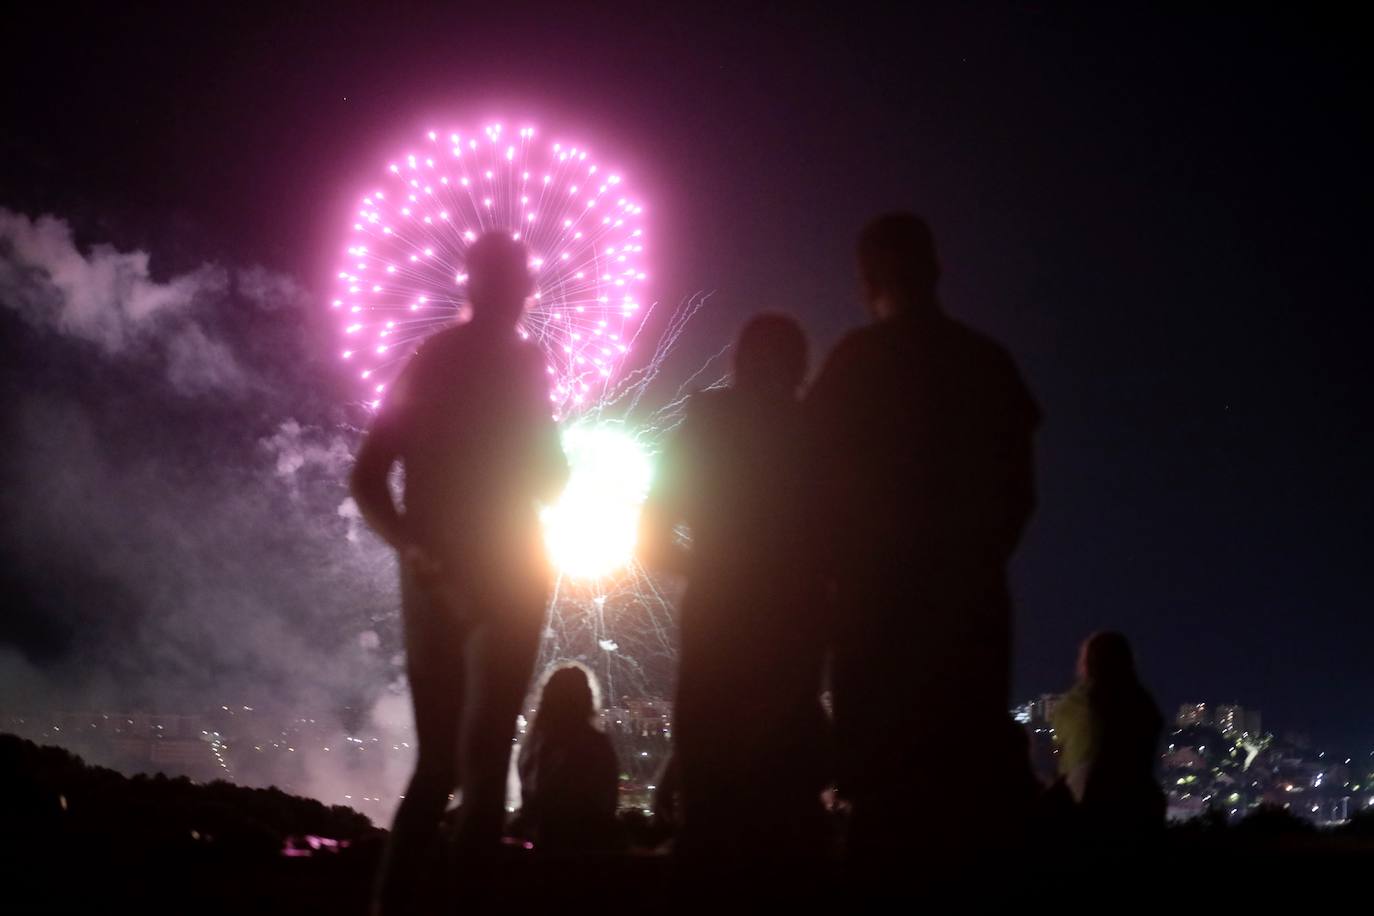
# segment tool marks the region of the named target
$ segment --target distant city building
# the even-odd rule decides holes
[[[227,704],[193,715],[169,715],[152,712],[22,711],[0,708],[0,729],[38,742],[63,746],[94,763],[127,772],[158,772],[200,780],[225,779],[241,785],[275,785],[291,793],[314,795],[327,803],[349,805],[382,822],[390,818],[414,753],[414,731],[404,714],[346,729],[334,715],[310,715]],[[1278,806],[1317,824],[1341,824],[1357,811],[1374,810],[1374,757],[1356,762],[1312,748],[1304,735],[1282,741],[1260,731],[1260,712],[1234,704],[1189,703],[1179,709],[1177,725],[1216,727],[1222,736],[1203,730],[1168,735],[1160,750],[1158,774],[1168,798],[1168,817],[1182,820],[1212,809],[1238,821],[1263,804]],[[672,749],[672,702],[661,697],[626,697],[600,714],[619,761],[621,807],[649,810]],[[1047,692],[1009,711],[1026,729],[1029,756],[1038,776],[1048,784],[1057,777],[1057,749],[1050,721],[1062,696]],[[523,735],[536,711],[529,707],[518,731]],[[519,804],[518,783],[512,780],[511,809]]]
[[[1219,704],[1215,709],[1213,716],[1213,723],[1218,730],[1228,737],[1242,731],[1244,724],[1244,709],[1238,705],[1230,704]]]
[[[1050,725],[1050,718],[1059,702],[1059,694],[1040,694],[1039,698],[1027,701],[1020,706],[1014,706],[1008,711],[1014,720],[1032,727]]]
[[[1017,722],[1033,729],[1038,728],[1048,728],[1050,720],[1056,707],[1062,698],[1062,694],[1046,693],[1009,709],[1009,715]]]
[[[1236,704],[1224,704],[1217,706],[1213,719],[1213,724],[1225,735],[1229,737],[1235,735],[1257,735],[1261,733],[1261,720],[1260,713],[1256,710],[1247,710]]]
[[[1238,737],[1244,735],[1258,736],[1262,733],[1260,711],[1245,708],[1237,704],[1219,704],[1211,707],[1206,703],[1185,703],[1179,709],[1175,722],[1177,727],[1214,727],[1227,737]]]
[[[1047,783],[1052,782],[1057,776],[1057,748],[1050,719],[1062,695],[1047,693],[1009,709],[1009,715],[1025,729],[1029,744],[1028,751],[1032,768],[1040,779]]]
[[[660,698],[624,698],[624,705],[608,707],[603,714],[607,730],[642,737],[658,736],[671,738],[671,702]]]
[[[1053,716],[1054,711],[1061,699],[1062,694],[1046,693],[1028,703],[1030,719],[1030,724],[1048,724]]]

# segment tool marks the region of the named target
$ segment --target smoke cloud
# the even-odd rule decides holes
[[[315,303],[294,278],[258,266],[234,269],[212,264],[160,278],[152,254],[101,243],[81,249],[68,222],[0,210],[0,327],[8,340],[0,373],[1,425],[8,447],[0,458],[0,509],[8,520],[0,539],[0,571],[8,618],[0,627],[0,693],[6,705],[44,702],[68,709],[186,712],[222,705],[307,713],[348,733],[376,724],[373,710],[385,710],[389,738],[400,740],[395,722],[409,717],[398,680],[395,575],[391,556],[363,527],[345,484],[360,421],[338,398]],[[326,767],[319,769],[317,794],[338,803],[338,773]],[[386,779],[400,783],[408,757],[389,761]]]

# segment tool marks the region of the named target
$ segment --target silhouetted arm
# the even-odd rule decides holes
[[[1003,459],[1003,483],[1000,504],[1002,511],[999,528],[1002,537],[1001,548],[1003,561],[1008,560],[1019,544],[1037,504],[1034,469],[1033,438],[1040,419],[1040,411],[1027,389],[1018,371],[1008,362],[1011,425],[1010,436]]]
[[[408,404],[411,371],[409,366],[393,386],[392,392],[374,420],[360,447],[350,479],[351,492],[363,518],[379,537],[399,552],[404,552],[410,544],[404,518],[395,505],[388,482],[391,468],[401,456],[402,425]]]
[[[407,546],[404,521],[393,501],[388,484],[390,470],[400,454],[391,438],[374,427],[364,440],[357,457],[350,481],[352,494],[363,518],[379,537],[400,552]]]
[[[538,377],[536,404],[538,430],[535,446],[537,452],[536,473],[536,498],[545,505],[550,505],[557,501],[568,481],[570,474],[570,468],[562,445],[560,431],[549,411],[549,403],[546,396],[547,392],[542,373]]]
[[[1009,515],[1007,528],[1008,540],[1006,553],[1009,557],[1020,542],[1037,504],[1034,476],[1034,464],[1032,438],[1028,433],[1017,445],[1013,453],[1013,468],[1008,484],[1008,504]]]
[[[540,448],[541,468],[537,497],[543,504],[551,504],[557,501],[568,481],[570,474],[570,469],[563,451],[557,426],[550,420],[541,434]]]

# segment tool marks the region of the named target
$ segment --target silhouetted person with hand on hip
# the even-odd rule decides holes
[[[795,320],[781,314],[762,314],[747,322],[737,343],[732,386],[694,394],[679,432],[661,457],[644,513],[643,553],[650,564],[671,565],[664,557],[679,556],[688,580],[680,611],[680,659],[673,728],[682,825],[674,850],[694,861],[781,857],[818,853],[823,842],[824,816],[819,796],[828,775],[823,758],[825,724],[820,702],[822,651],[820,620],[821,583],[812,554],[812,486],[797,392],[808,365],[806,340]],[[684,523],[690,531],[690,551],[674,554],[673,527]]]
[[[556,498],[568,473],[550,411],[544,362],[535,347],[520,340],[516,328],[531,286],[526,249],[504,232],[488,232],[472,245],[466,258],[472,321],[437,333],[423,343],[390,390],[360,450],[351,484],[364,519],[399,553],[407,666],[418,742],[418,764],[396,815],[378,889],[379,906],[388,912],[410,906],[435,848],[440,820],[453,790],[462,790],[456,841],[460,854],[472,855],[496,849],[504,823],[506,782],[515,722],[534,664],[551,579],[536,504]],[[404,510],[395,507],[388,484],[389,469],[399,461],[404,469]]]
[[[1124,634],[1108,631],[1093,634],[1082,645],[1078,660],[1078,681],[1056,704],[1051,720],[1061,751],[1059,757],[1060,772],[1078,805],[1079,823],[1088,835],[1143,836],[1163,827],[1166,801],[1154,773],[1164,721],[1152,697],[1138,680],[1132,651]]]
[[[874,323],[847,335],[833,350],[805,400],[815,444],[836,603],[833,681],[841,792],[853,803],[847,848],[855,858],[875,860],[906,853],[914,843],[954,852],[1011,839],[1011,811],[1026,803],[1033,784],[1024,746],[1008,716],[1012,626],[1006,567],[1034,506],[1032,438],[1040,413],[1005,349],[945,314],[936,296],[939,271],[932,235],[921,218],[894,212],[874,220],[860,233],[858,258],[862,289]],[[949,791],[951,777],[971,791]]]
[[[584,666],[568,662],[551,671],[543,686],[538,711],[525,739],[518,761],[523,800],[520,819],[539,852],[566,853],[614,850],[619,844],[618,803],[619,775],[617,758],[609,737],[592,722],[599,707],[594,676]]]

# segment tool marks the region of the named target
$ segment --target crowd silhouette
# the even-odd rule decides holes
[[[871,322],[841,339],[807,389],[808,343],[797,321],[783,314],[763,313],[746,322],[735,345],[732,384],[692,396],[679,431],[663,453],[644,511],[639,550],[644,564],[685,576],[672,760],[659,789],[674,826],[673,851],[686,866],[767,859],[793,861],[831,857],[879,872],[914,853],[953,861],[979,851],[1016,849],[1044,807],[1023,732],[1009,717],[1012,611],[1006,568],[1035,507],[1033,441],[1041,412],[1003,347],[946,314],[937,295],[940,267],[929,226],[911,213],[890,213],[873,220],[858,237],[859,280]],[[359,453],[352,486],[365,519],[400,555],[407,657],[419,742],[417,768],[398,812],[377,886],[378,910],[404,912],[436,865],[440,821],[452,792],[462,799],[453,845],[460,868],[501,852],[505,781],[518,706],[530,678],[551,578],[535,507],[554,498],[568,473],[549,414],[542,360],[512,332],[531,285],[523,245],[493,231],[471,246],[467,266],[473,319],[427,340],[392,389]],[[1125,637],[1103,632],[1085,642],[1077,683],[1059,713],[1065,744],[1060,792],[1093,832],[1140,833],[1163,822],[1162,798],[1150,775],[1161,718],[1136,675]],[[519,760],[524,806],[519,827],[541,852],[615,849],[616,761],[608,739],[592,724],[599,704],[590,671],[569,665],[551,672]],[[398,461],[405,468],[403,510],[393,502],[387,474]],[[940,789],[955,758],[968,794]],[[848,813],[842,843],[833,828],[837,806]],[[685,548],[673,534],[683,524],[692,534]]]

